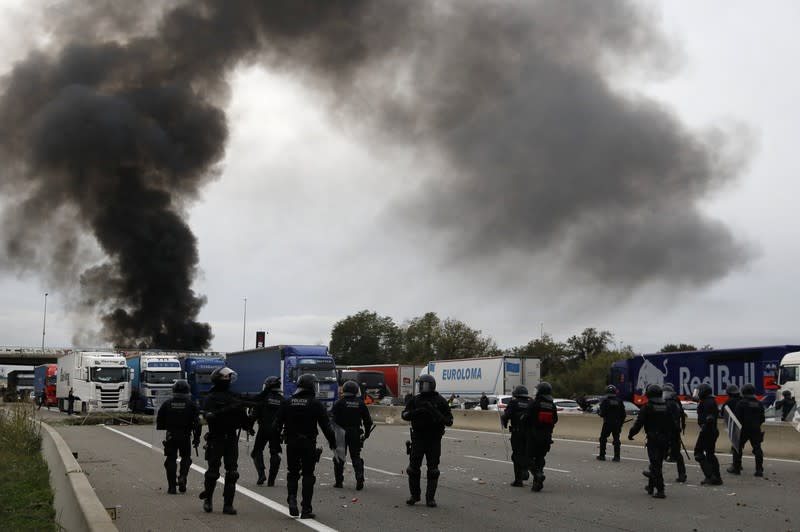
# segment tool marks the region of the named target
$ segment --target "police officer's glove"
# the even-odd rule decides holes
[[[248,430],[248,434],[252,436],[254,436],[256,434],[256,430],[255,432],[254,428],[249,428]]]
[[[634,435],[630,433],[628,435],[628,440],[634,440]]]
[[[501,423],[503,428],[506,429],[508,428],[508,422],[506,421],[502,421]]]
[[[200,443],[200,439],[198,438],[194,439],[193,439],[192,443],[192,447],[196,448],[198,447]]]

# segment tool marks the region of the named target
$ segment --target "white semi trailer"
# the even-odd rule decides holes
[[[83,413],[101,410],[108,411],[126,410],[129,402],[131,386],[125,357],[118,353],[110,351],[92,351],[74,350],[57,359],[58,369],[57,373],[56,396],[59,409],[66,412],[69,392],[71,388],[75,398],[74,411]]]

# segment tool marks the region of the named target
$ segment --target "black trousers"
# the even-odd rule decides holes
[[[176,475],[185,478],[188,474],[189,469],[192,463],[191,454],[191,435],[182,431],[167,431],[166,438],[163,443],[165,459],[164,465],[166,472],[169,487],[174,488],[176,484]],[[178,474],[177,458],[179,454],[181,459],[180,466],[180,473]]]
[[[620,434],[622,425],[619,423],[604,421],[602,426],[599,440],[600,446],[600,456],[605,456],[607,441],[610,434],[612,437],[612,443],[614,450],[614,455],[619,456],[621,447]]]
[[[259,429],[256,435],[254,445],[251,454],[255,467],[259,475],[263,475],[266,469],[266,465],[264,459],[264,450],[269,444],[270,462],[270,476],[273,480],[278,471],[281,461],[280,457],[282,450],[280,439],[280,434],[272,430],[271,426],[263,426],[259,425]]]
[[[411,441],[411,448],[407,472],[409,480],[409,487],[411,496],[419,499],[421,495],[421,466],[424,458],[427,468],[426,500],[434,500],[440,474],[439,467],[441,452],[441,445],[442,433],[422,435],[415,432]]]
[[[654,489],[660,492],[664,492],[663,463],[667,454],[668,444],[667,438],[663,436],[654,436],[648,435],[646,447],[650,466],[650,473],[648,486],[648,490]]]
[[[676,463],[678,476],[682,478],[686,476],[686,470],[685,463],[681,449],[681,440],[680,433],[676,432],[672,437],[670,441],[667,453],[670,459]]]
[[[759,428],[753,429],[743,429],[741,433],[740,442],[738,450],[738,462],[733,464],[741,470],[741,459],[744,447],[747,442],[750,442],[752,448],[752,452],[755,458],[755,471],[763,471],[763,452],[761,445],[763,439],[763,435]]]
[[[510,439],[512,452],[511,457],[514,469],[515,481],[522,481],[528,468],[527,445],[526,431],[522,428],[517,429],[512,426],[510,433]]]
[[[205,455],[208,464],[208,468],[205,474],[205,498],[211,499],[218,479],[220,475],[220,469],[223,463],[225,471],[223,494],[224,506],[232,505],[235,493],[236,483],[239,476],[238,471],[238,430],[226,433],[208,433]]]
[[[356,479],[364,481],[364,462],[361,456],[361,449],[362,449],[360,428],[345,428],[345,444],[346,454],[349,454]],[[344,470],[344,462],[339,462],[337,458],[334,458],[334,469],[335,479],[337,483],[343,482]]]
[[[552,430],[534,429],[527,430],[527,455],[528,467],[533,475],[534,479],[540,479],[544,477],[543,471],[545,466],[545,458],[551,447],[552,441]]]
[[[299,479],[302,475],[302,500],[301,505],[304,513],[312,511],[312,502],[315,480],[314,474],[316,463],[316,437],[290,436],[287,442],[286,450],[287,456],[287,485],[288,501],[290,506],[296,506]]]
[[[702,427],[694,448],[694,456],[701,468],[707,480],[708,479],[720,478],[720,469],[719,462],[715,454],[715,450],[716,442],[719,436],[718,428],[714,424]]]

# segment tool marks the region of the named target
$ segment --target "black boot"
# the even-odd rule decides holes
[[[437,470],[434,471],[428,470],[427,478],[426,495],[426,505],[433,508],[437,506],[435,499],[435,494],[437,489],[440,472]]]
[[[188,474],[192,461],[190,457],[181,458],[179,473],[177,481],[178,485],[178,488],[181,493],[185,493],[186,491],[187,480]]]
[[[297,502],[298,480],[287,477],[287,502],[289,509],[289,514],[294,517],[296,517],[300,515]]]
[[[301,518],[313,518],[314,516],[312,509],[312,502],[315,479],[315,475],[307,475],[302,477],[302,490],[301,513]]]
[[[536,471],[533,473],[532,490],[536,492],[543,490],[543,483],[545,479],[545,476],[542,471]]]
[[[614,456],[612,460],[612,461],[616,462],[620,462],[620,455],[621,445],[622,444],[618,443],[614,445]]]
[[[168,484],[168,494],[176,494],[176,484],[177,464],[173,461],[168,459],[164,463]]]
[[[410,497],[406,501],[406,505],[413,505],[421,500],[421,472],[418,470],[414,471],[409,467],[407,470],[408,480],[410,493]]]
[[[275,481],[280,468],[281,458],[279,454],[274,454],[270,456],[270,463],[269,474],[267,480],[267,486],[271,487],[275,485]]]
[[[236,484],[239,474],[235,471],[227,471],[225,477],[225,481],[223,489],[223,513],[231,515],[235,515],[237,513],[233,506],[233,501],[235,494]]]
[[[355,474],[356,484],[356,490],[362,490],[364,487],[365,478],[364,473],[364,464],[363,459],[358,458],[353,460],[353,466]]]
[[[518,467],[519,466],[514,466],[514,481],[509,485],[516,487],[520,487],[525,485],[522,480],[523,476],[522,468]]]
[[[340,462],[335,456],[333,460],[334,469],[334,473],[335,481],[334,488],[343,488],[344,462]]]
[[[199,494],[199,498],[203,500],[203,508],[205,512],[209,513],[213,511],[212,503],[213,495],[215,489],[216,483],[216,478],[204,477],[204,490]]]
[[[257,469],[258,477],[256,483],[258,485],[263,485],[264,483],[267,479],[264,469]]]

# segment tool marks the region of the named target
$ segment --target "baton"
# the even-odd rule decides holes
[[[501,415],[498,419],[500,420],[501,432],[503,436],[502,439],[503,440],[506,459],[508,461],[509,459],[508,444],[505,438],[506,432],[506,430],[502,422],[502,413]]]

